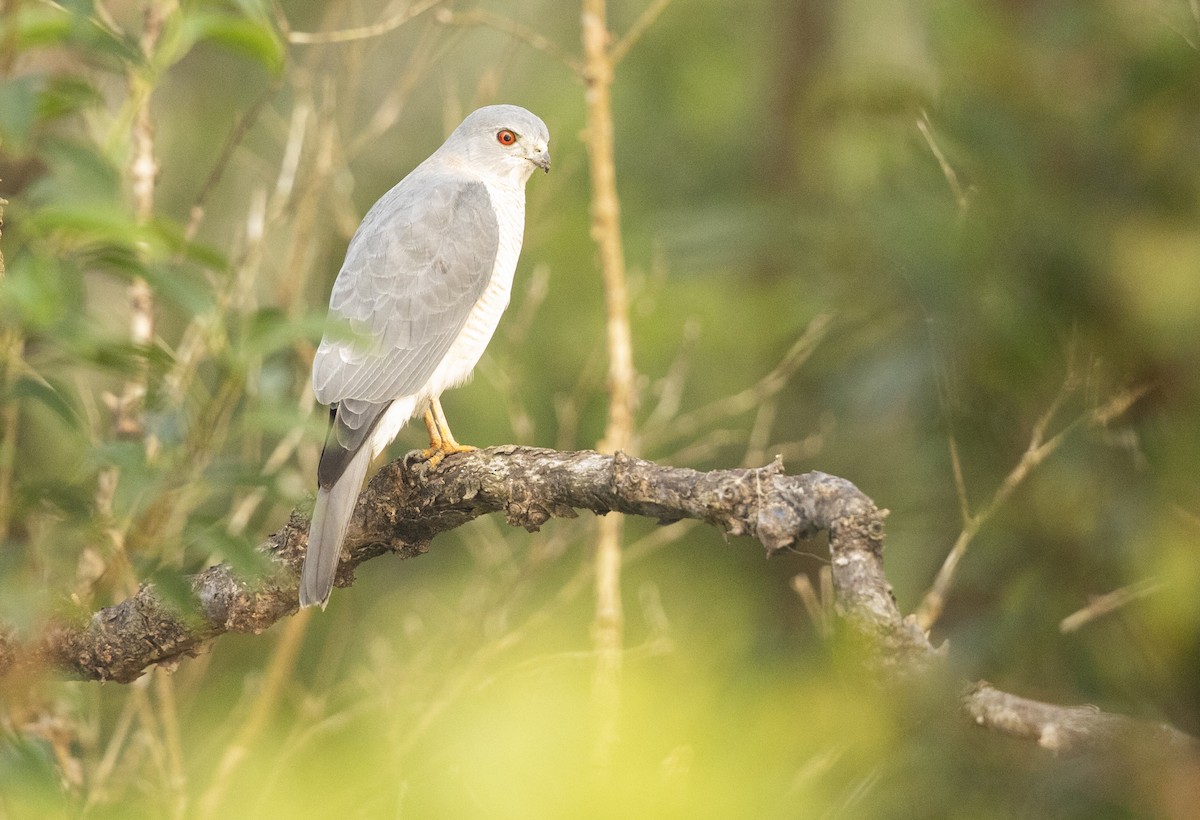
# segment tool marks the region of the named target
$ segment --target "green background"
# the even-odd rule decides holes
[[[889,510],[886,566],[903,611],[916,608],[964,523],[949,442],[956,445],[969,510],[984,509],[1053,407],[1045,436],[1066,436],[984,525],[964,558],[933,640],[950,640],[950,673],[1057,703],[1086,703],[1200,732],[1200,368],[1200,22],[1189,2],[674,0],[618,65],[614,88],[615,147],[639,384],[637,445],[641,457],[703,469],[764,464],[779,453],[791,473],[815,469],[845,477]],[[0,619],[30,638],[52,617],[82,618],[150,579],[176,595],[182,575],[224,559],[253,572],[256,544],[310,500],[325,421],[309,396],[308,367],[343,251],[361,215],[477,105],[503,101],[528,106],[549,124],[554,171],[529,182],[526,237],[511,306],[472,383],[445,396],[460,441],[593,448],[606,416],[603,296],[589,229],[584,87],[567,61],[579,53],[579,8],[564,2],[440,3],[387,33],[342,43],[289,43],[287,34],[371,26],[404,10],[371,2],[164,3],[164,33],[144,56],[142,4],[22,1],[0,10],[0,192],[5,205],[0,316],[6,536],[0,546]],[[596,526],[589,515],[529,534],[486,519],[438,539],[419,561],[373,560],[322,614],[254,636],[223,636],[203,655],[131,686],[9,679],[0,749],[0,806],[9,815],[544,817],[1183,817],[1195,810],[1196,770],[1063,757],[975,728],[952,712],[952,680],[901,691],[873,684],[851,645],[821,639],[791,582],[828,560],[821,540],[766,562],[757,544],[699,528],[628,521],[623,585],[626,626],[618,740],[606,775],[594,767],[591,551]],[[149,219],[139,219],[130,174],[137,88],[148,89],[159,172]],[[145,420],[157,448],[115,436],[104,397],[143,372],[149,381]],[[156,344],[129,345],[127,283],[140,275],[156,293]],[[1058,623],[1097,595],[1130,586],[1146,595],[1066,635]],[[779,381],[766,378],[813,323],[825,329],[811,355]],[[1144,391],[1128,411],[1100,426],[1093,414],[1125,391]],[[611,29],[627,32],[644,6],[623,0],[609,8]],[[548,49],[511,35],[495,15],[547,38]],[[103,475],[119,476],[110,512],[96,503]],[[402,434],[393,454],[423,445],[419,424]]]

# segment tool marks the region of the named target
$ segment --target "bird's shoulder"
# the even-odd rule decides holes
[[[448,163],[427,163],[420,165],[376,201],[364,217],[357,233],[445,224],[475,212],[489,212],[495,209],[487,185],[478,177]]]

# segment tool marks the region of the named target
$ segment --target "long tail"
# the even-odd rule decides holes
[[[342,543],[371,459],[371,448],[368,443],[357,451],[343,472],[329,488],[319,487],[311,520],[307,550],[301,578],[299,601],[302,608],[319,604],[324,609],[332,591],[340,556]]]

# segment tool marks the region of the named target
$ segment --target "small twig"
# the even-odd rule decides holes
[[[0,543],[7,540],[13,512],[13,482],[20,416],[20,404],[14,400],[9,400],[0,411],[0,511]],[[0,330],[0,360],[3,364],[4,395],[11,395],[10,389],[15,382],[17,372],[24,356],[25,342],[17,329]],[[0,198],[0,285],[4,281],[6,274],[2,243],[4,206],[8,204],[7,200]]]
[[[743,444],[746,440],[746,433],[739,429],[707,429],[703,435],[675,450],[665,453],[661,457],[668,462],[682,464],[695,464],[716,458],[724,448]]]
[[[82,814],[86,815],[91,808],[107,799],[105,792],[109,779],[115,770],[121,753],[125,748],[137,714],[137,705],[133,697],[129,697],[124,700],[124,705],[109,735],[108,743],[98,765],[91,775],[87,797]]]
[[[307,610],[290,619],[279,640],[253,703],[246,711],[246,717],[236,735],[226,747],[209,787],[199,800],[199,817],[213,817],[221,814],[221,803],[239,766],[245,759],[267,725],[293,672],[311,612]]]
[[[756,383],[734,395],[721,398],[691,412],[677,416],[670,422],[653,431],[646,431],[642,437],[647,446],[661,447],[666,442],[692,436],[714,422],[748,412],[779,392],[802,365],[807,361],[828,332],[832,320],[829,314],[820,314],[812,319],[801,335],[774,368]]]
[[[299,32],[285,29],[285,37],[290,44],[324,44],[349,42],[382,36],[395,30],[426,11],[441,4],[445,0],[424,0],[424,2],[414,2],[402,11],[372,25],[326,32]]]
[[[963,189],[960,183],[956,172],[947,159],[937,143],[932,131],[932,126],[926,111],[922,109],[920,117],[915,124],[922,135],[939,165],[955,199],[960,215],[966,212],[970,203],[970,192]]]
[[[658,402],[645,419],[642,430],[651,430],[670,425],[678,414],[682,404],[684,391],[700,334],[699,321],[690,318],[684,325],[675,357],[666,373],[655,386],[655,390],[658,394]]]
[[[748,437],[746,450],[740,462],[742,466],[750,466],[767,460],[768,456],[767,449],[779,406],[775,400],[769,400],[763,402],[759,407]]]
[[[792,580],[792,588],[799,596],[806,612],[821,638],[829,638],[832,634],[832,598],[827,596],[826,587],[832,585],[832,576],[828,567],[821,567],[821,593],[816,590],[807,574],[795,575]]]
[[[10,398],[0,411],[0,484],[0,543],[7,540],[12,522],[14,493],[14,476],[20,420],[20,403]],[[3,378],[6,395],[15,381],[15,373],[24,354],[24,340],[16,330],[0,332],[0,354],[4,360]]]
[[[212,168],[193,200],[184,234],[189,241],[195,238],[201,224],[208,198],[226,171],[235,151],[258,118],[266,104],[281,86],[282,79],[276,79],[270,83],[253,103],[238,119],[231,129],[225,140],[220,153]]]
[[[1133,602],[1149,596],[1163,588],[1164,582],[1152,579],[1146,579],[1091,598],[1088,605],[1062,619],[1058,628],[1063,634],[1075,632],[1091,622],[1116,611]]]
[[[582,76],[585,68],[576,55],[569,53],[537,30],[509,18],[480,9],[463,12],[457,12],[443,7],[435,15],[435,20],[442,25],[464,27],[487,27],[503,33],[532,48],[555,58],[571,70],[574,75]]]
[[[947,437],[950,454],[952,471],[959,503],[961,519],[964,525],[970,521],[971,515],[967,490],[956,438],[952,431]]]
[[[657,20],[670,4],[672,0],[652,0],[635,21],[628,31],[613,45],[610,51],[610,59],[614,67],[623,60],[631,49]]]
[[[586,85],[586,143],[591,184],[591,236],[597,247],[604,292],[609,404],[605,434],[598,448],[601,452],[630,452],[634,447],[633,432],[637,377],[633,362],[628,290],[620,220],[620,205],[617,191],[611,92],[615,64],[611,51],[611,34],[607,27],[606,0],[582,0],[581,35],[584,57],[582,76]],[[594,700],[598,722],[596,761],[600,775],[606,778],[616,741],[620,707],[620,675],[622,662],[623,620],[621,601],[621,540],[623,521],[617,516],[607,516],[599,522],[596,552],[596,616],[593,628],[598,657],[594,686]]]
[[[380,138],[399,121],[404,112],[408,98],[427,78],[429,70],[452,49],[452,44],[446,42],[449,38],[435,37],[433,29],[426,29],[410,49],[407,64],[397,78],[388,94],[378,102],[370,119],[365,126],[356,129],[344,152],[347,161],[360,155],[364,150],[377,146]]]
[[[154,129],[151,109],[152,79],[139,70],[131,69],[129,75],[130,96],[134,109],[132,140],[131,186],[136,219],[139,225],[147,225],[153,215],[154,189],[158,168],[154,152]],[[120,438],[137,439],[144,436],[143,405],[147,390],[147,374],[143,365],[137,375],[127,380],[120,396],[112,402],[115,434]],[[130,342],[136,347],[147,348],[153,343],[155,330],[154,295],[145,279],[135,276],[127,289],[130,308]],[[140,42],[141,49],[146,60],[152,60],[163,27],[165,10],[159,3],[149,3],[146,8],[144,26]],[[148,449],[154,447],[147,439]]]
[[[3,223],[4,207],[10,203],[5,199],[0,196],[0,283],[4,280],[6,273],[4,258],[2,241],[3,233]]]
[[[161,719],[162,744],[164,749],[166,769],[165,773],[169,790],[175,801],[175,817],[186,817],[187,793],[187,780],[184,768],[183,746],[178,721],[178,711],[174,689],[174,680],[167,668],[158,668],[154,675],[154,684],[157,701],[157,713]]]
[[[997,489],[989,502],[981,511],[969,516],[938,573],[933,584],[922,600],[915,613],[916,622],[922,630],[928,631],[941,616],[958,566],[970,544],[981,529],[997,513],[1026,478],[1065,441],[1068,435],[1084,423],[1103,427],[1128,410],[1131,405],[1147,392],[1147,387],[1129,389],[1114,396],[1106,403],[1079,417],[1049,439],[1045,438],[1049,426],[1075,384],[1073,377],[1068,377],[1064,387],[1035,425],[1027,448],[1019,460]]]

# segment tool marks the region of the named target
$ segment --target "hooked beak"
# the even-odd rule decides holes
[[[546,147],[536,151],[528,157],[529,161],[547,173],[550,171],[551,159],[549,152]]]

